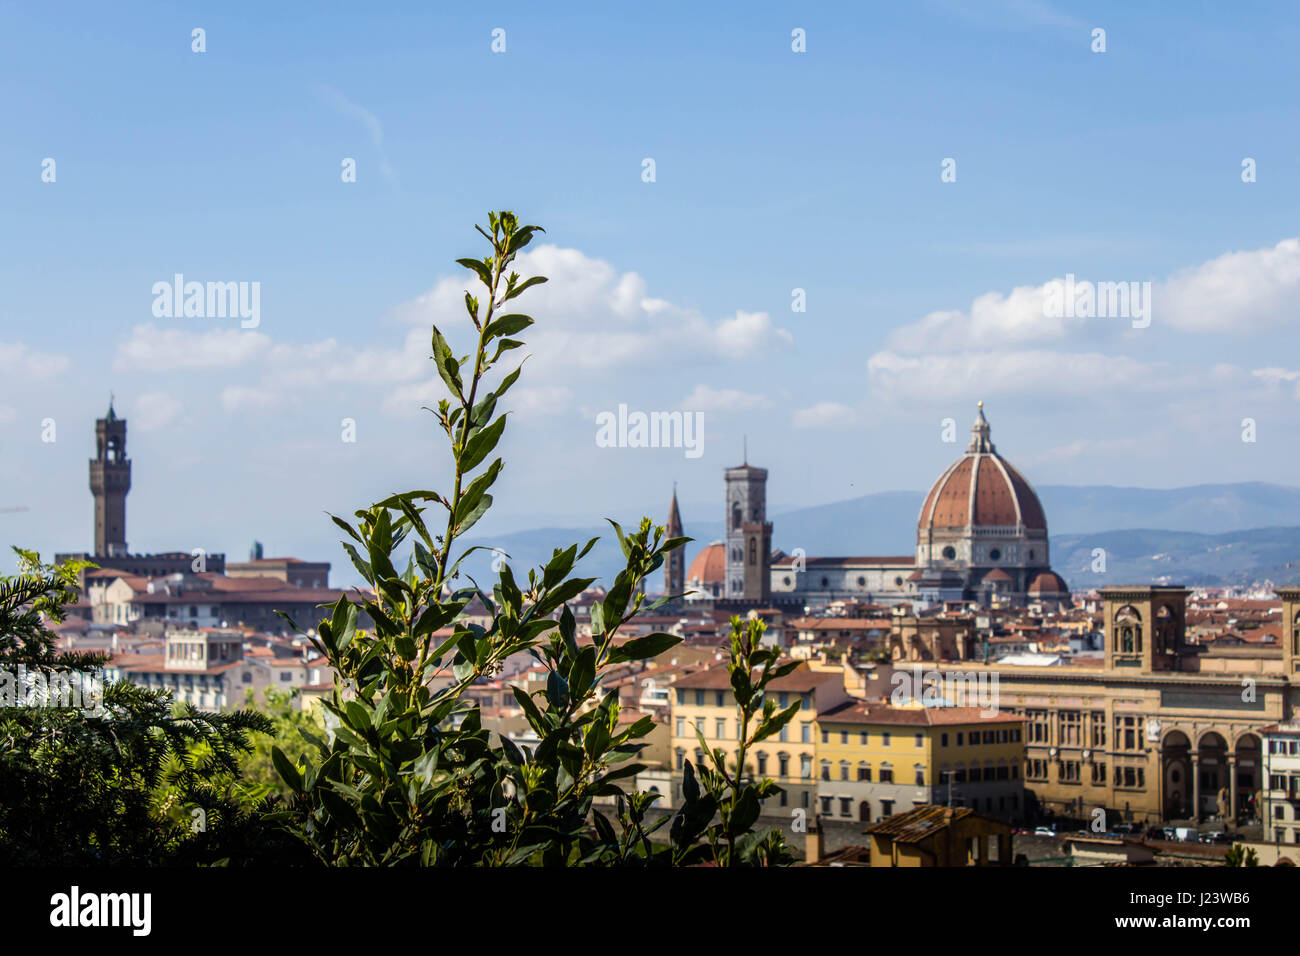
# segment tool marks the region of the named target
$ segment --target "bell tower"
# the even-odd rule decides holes
[[[680,547],[669,554],[665,562],[665,595],[679,595],[685,593],[685,557],[684,548]],[[674,485],[669,514],[665,530],[666,538],[681,537],[683,533],[675,485]]]
[[[126,421],[117,417],[111,400],[106,417],[96,421],[96,457],[89,462],[89,482],[95,504],[94,535],[94,555],[103,556],[127,554],[125,500],[131,484],[131,463],[126,454]]]
[[[746,462],[740,466],[724,471],[726,487],[725,597],[759,603],[768,603],[770,595],[770,568],[772,524],[766,520],[765,492],[768,471],[750,465]]]
[[[1176,671],[1182,668],[1182,658],[1193,651],[1185,642],[1185,609],[1188,590],[1177,586],[1131,586],[1127,587],[1103,587],[1099,591],[1104,607],[1105,669],[1112,670],[1131,668],[1137,672]]]

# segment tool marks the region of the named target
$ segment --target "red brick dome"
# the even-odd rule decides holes
[[[700,551],[695,557],[686,574],[687,583],[703,586],[708,585],[722,585],[725,575],[725,554],[724,545],[720,542],[713,542]]]
[[[999,455],[989,438],[989,427],[983,413],[982,404],[972,431],[972,440],[965,454],[944,472],[932,487],[924,502],[918,522],[919,530],[971,527],[1020,527],[1046,531],[1045,514],[1036,494],[1022,475]]]
[[[1029,585],[1028,592],[1029,596],[1067,594],[1069,590],[1068,585],[1058,574],[1050,570],[1039,573]]]

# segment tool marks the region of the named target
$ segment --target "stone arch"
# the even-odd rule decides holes
[[[1169,819],[1184,819],[1192,816],[1193,764],[1192,759],[1191,732],[1184,728],[1174,726],[1162,736],[1160,767],[1164,797],[1163,815]]]
[[[1115,653],[1130,654],[1142,652],[1142,641],[1143,621],[1140,611],[1131,604],[1123,606],[1116,610],[1113,621],[1112,648]]]
[[[1230,732],[1218,727],[1212,727],[1205,730],[1199,737],[1194,751],[1199,760],[1197,783],[1199,798],[1194,808],[1197,812],[1197,820],[1210,815],[1217,817],[1230,815],[1229,756],[1228,739]]]
[[[1250,819],[1259,819],[1260,813],[1257,796],[1265,785],[1263,777],[1263,741],[1254,730],[1246,729],[1236,735],[1229,753],[1231,812],[1234,820],[1244,816]]]

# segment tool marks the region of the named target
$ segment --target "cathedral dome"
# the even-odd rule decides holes
[[[701,550],[694,558],[686,574],[686,585],[703,589],[722,586],[725,576],[725,550],[722,542],[713,542]]]
[[[1068,585],[1058,574],[1049,570],[1038,574],[1031,583],[1028,590],[1029,595],[1034,597],[1068,595],[1069,591]]]
[[[1021,528],[1046,532],[1045,514],[1036,494],[1024,477],[997,453],[989,437],[990,430],[980,402],[980,409],[972,430],[972,440],[965,453],[939,477],[926,497],[918,521],[918,532],[957,528]]]

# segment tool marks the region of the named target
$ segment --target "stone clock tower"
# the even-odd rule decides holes
[[[126,420],[117,418],[111,401],[106,417],[96,421],[96,457],[89,462],[89,481],[95,504],[94,533],[94,556],[124,555],[128,553],[125,530],[126,524],[125,502],[131,481],[131,463],[126,454]]]

